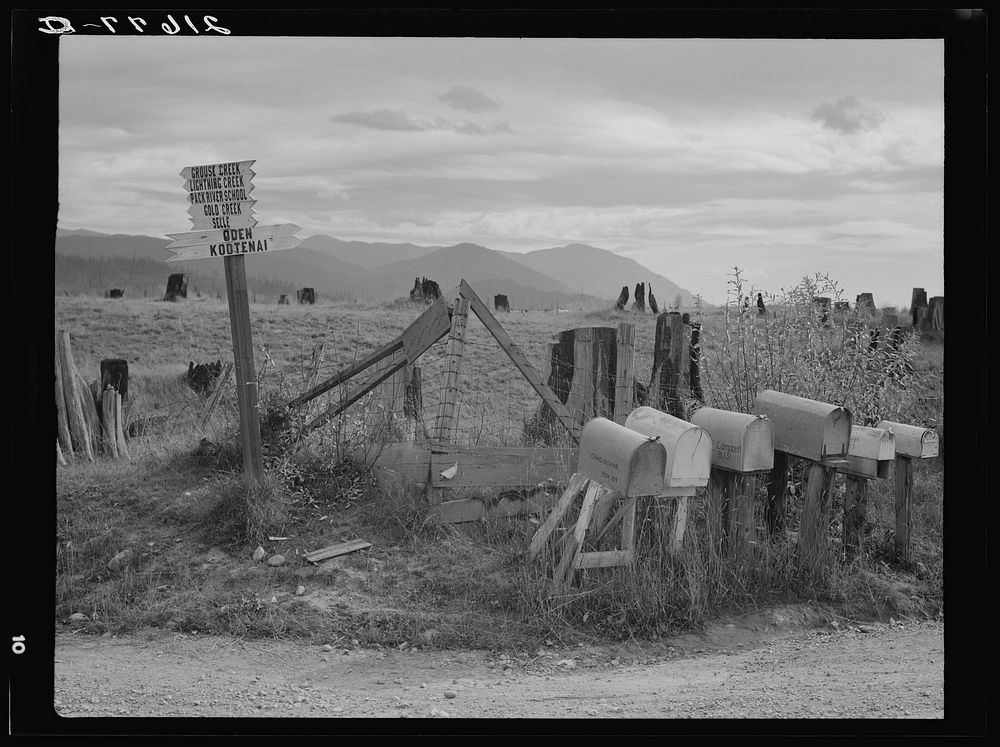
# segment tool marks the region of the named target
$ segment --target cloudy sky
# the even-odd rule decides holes
[[[64,35],[60,40],[59,227],[156,236],[191,230],[179,170],[185,166],[256,158],[253,196],[260,224],[293,222],[303,227],[300,238],[319,233],[352,240],[448,245],[468,241],[499,250],[526,251],[582,242],[628,256],[714,303],[725,299],[727,274],[735,264],[761,289],[777,291],[814,272],[829,272],[849,297],[870,290],[879,304],[908,306],[912,286],[924,287],[930,296],[943,294],[944,49],[942,40],[551,39],[135,37]]]

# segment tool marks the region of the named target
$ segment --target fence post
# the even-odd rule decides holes
[[[912,459],[907,456],[897,455],[895,459],[895,512],[896,516],[895,525],[897,555],[903,564],[910,562],[910,538],[912,522],[911,512],[912,490]]]
[[[455,300],[447,353],[447,367],[445,381],[443,385],[433,430],[433,439],[438,442],[447,442],[451,440],[454,423],[454,414],[458,392],[458,386],[467,328],[469,301],[459,295]],[[427,494],[428,502],[433,505],[441,503],[443,493],[442,489],[432,487],[433,479],[429,477],[427,485]]]
[[[864,537],[865,516],[867,505],[867,479],[847,474],[845,478],[845,498],[843,528],[843,543],[846,557],[849,561],[861,547]]]
[[[800,522],[800,544],[807,562],[812,563],[818,559],[826,545],[826,533],[829,520],[830,498],[834,469],[817,463],[812,463],[808,472],[805,499]]]
[[[617,330],[616,349],[616,357],[614,421],[622,426],[633,408],[634,374],[634,365],[635,351],[634,347],[635,331],[634,325],[629,323],[620,323]]]

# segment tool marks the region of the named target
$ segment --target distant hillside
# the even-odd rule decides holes
[[[501,286],[505,284],[533,289],[542,296],[553,294],[574,295],[574,290],[546,275],[484,247],[469,243],[463,243],[443,248],[418,258],[394,263],[369,272],[362,282],[369,293],[390,292],[394,289],[402,289],[403,293],[396,292],[394,298],[406,294],[413,286],[415,277],[426,277],[437,281],[442,289],[457,285],[462,278],[475,285],[486,280]],[[511,303],[520,306],[518,298],[510,298]]]
[[[630,303],[635,285],[640,282],[646,283],[647,293],[651,284],[659,306],[663,309],[673,304],[678,293],[681,293],[682,304],[689,305],[693,294],[666,278],[649,270],[634,260],[609,251],[582,244],[571,244],[566,246],[533,251],[523,254],[503,252],[505,256],[540,272],[558,278],[573,291],[605,299],[616,299],[623,285],[629,287]]]
[[[411,244],[390,244],[342,241],[323,235],[310,237],[294,250],[252,256],[245,264],[250,289],[264,295],[293,292],[301,287],[313,287],[323,300],[345,298],[368,302],[383,302],[407,297],[416,277],[434,279],[444,291],[457,285],[462,278],[471,283],[488,303],[497,292],[508,296],[512,309],[567,307],[589,296],[613,300],[623,284],[632,289],[637,282],[651,283],[660,305],[665,309],[680,291],[686,304],[691,294],[629,259],[587,245],[573,245],[520,254],[495,251],[469,242],[447,247],[421,247]],[[89,231],[59,229],[56,233],[56,292],[103,292],[110,288],[125,288],[130,297],[161,295],[170,272],[187,272],[190,287],[214,294],[225,291],[222,261],[200,260],[167,264],[169,239],[145,236],[107,235]]]
[[[376,269],[398,261],[413,260],[442,248],[437,246],[419,246],[408,243],[393,243],[345,241],[325,235],[314,235],[304,240],[302,246],[312,249],[364,269]]]

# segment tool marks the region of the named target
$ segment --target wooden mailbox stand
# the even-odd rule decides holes
[[[851,413],[845,408],[767,389],[757,395],[754,405],[755,414],[767,416],[774,428],[774,451],[811,462],[806,482],[806,494],[800,522],[800,544],[808,560],[817,560],[824,545],[830,507],[830,494],[835,468],[847,463],[851,429]],[[775,518],[783,511],[784,485],[787,481],[787,459],[776,456],[772,477],[773,488],[769,492],[769,526],[773,531],[776,525]]]
[[[714,525],[724,548],[730,551],[743,552],[756,540],[756,528],[754,498],[758,475],[770,472],[774,466],[773,426],[766,417],[703,407],[692,415],[691,422],[706,431],[712,439],[712,468],[709,501]]]
[[[939,440],[936,432],[931,429],[888,421],[882,421],[876,427],[893,433],[895,440],[895,497],[897,554],[903,563],[908,563],[911,558],[910,536],[912,525],[911,505],[912,501],[912,460],[937,457],[939,449]]]
[[[860,549],[864,536],[868,481],[874,479],[884,479],[888,477],[888,469],[895,456],[895,438],[889,430],[853,425],[847,463],[837,468],[837,472],[845,475],[846,488],[843,527],[843,544],[846,557],[850,559]]]

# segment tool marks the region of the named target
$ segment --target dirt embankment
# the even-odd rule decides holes
[[[562,648],[547,645],[536,651],[513,653],[347,649],[288,642],[250,642],[199,635],[163,634],[133,637],[59,635],[55,652],[55,708],[62,717],[345,717],[563,718],[943,718],[944,622],[841,624],[803,630],[788,613],[771,612],[753,622],[720,622],[701,636],[686,636],[650,643]]]

